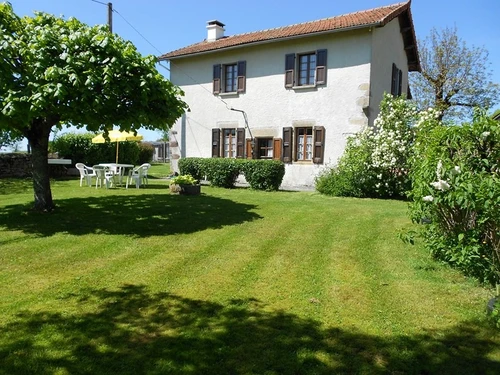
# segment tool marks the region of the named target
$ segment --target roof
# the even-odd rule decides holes
[[[209,42],[205,40],[167,53],[159,57],[159,60],[167,60],[205,53],[209,53],[224,50],[268,42],[276,42],[282,40],[327,33],[344,31],[361,28],[378,27],[384,26],[395,18],[399,17],[401,30],[408,59],[409,71],[420,71],[420,66],[413,23],[410,10],[411,0],[405,2],[328,18],[266,30],[228,36]]]

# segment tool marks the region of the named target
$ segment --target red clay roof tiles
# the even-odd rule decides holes
[[[159,60],[166,60],[196,54],[237,47],[251,44],[278,40],[283,39],[299,37],[312,34],[323,33],[375,26],[383,26],[395,18],[407,12],[411,28],[412,39],[415,39],[414,34],[410,11],[410,1],[391,5],[313,21],[271,29],[229,36],[221,38],[215,41],[204,41],[179,49],[169,52],[159,57]]]

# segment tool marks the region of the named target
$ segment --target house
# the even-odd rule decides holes
[[[408,71],[420,71],[415,33],[410,9],[411,1],[401,3],[329,18],[261,31],[226,36],[223,22],[216,20],[208,21],[206,40],[159,56],[161,60],[170,62],[170,80],[185,92],[185,100],[190,108],[172,128],[171,139],[176,147],[172,148],[172,168],[176,171],[178,158],[201,157],[280,159],[287,165],[282,187],[305,188],[314,186],[314,178],[323,168],[334,165],[343,153],[347,138],[367,126],[373,126],[384,92],[400,95],[409,93]]]

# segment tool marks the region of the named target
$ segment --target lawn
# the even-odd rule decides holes
[[[154,179],[168,173],[168,169],[153,171],[147,189],[98,189],[79,186],[79,178],[52,180],[52,190],[57,210],[49,215],[29,211],[33,196],[30,180],[0,179],[0,374],[465,374],[500,374],[500,333],[485,322],[485,307],[494,292],[431,260],[419,245],[404,244],[397,235],[411,229],[405,202],[332,198],[309,192],[259,192],[241,188],[230,190],[202,186],[202,196],[171,196],[166,179]]]

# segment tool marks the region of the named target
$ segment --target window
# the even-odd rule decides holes
[[[309,86],[326,84],[327,60],[327,49],[322,49],[312,53],[296,54],[287,54],[285,57],[285,87],[289,88],[296,86]]]
[[[282,140],[278,138],[264,137],[253,138],[253,142],[250,138],[246,140],[246,154],[248,159],[281,159]]]
[[[231,65],[225,65],[224,68],[224,77],[225,87],[224,91],[227,92],[233,92],[237,91],[237,76],[238,78],[237,69],[237,64],[233,64]]]
[[[244,154],[245,129],[241,128],[229,128],[221,129],[215,128],[217,129],[212,129],[212,157],[237,158],[243,158]]]
[[[313,139],[312,138],[312,127],[306,127],[302,128],[297,128],[295,129],[297,149],[296,150],[296,161],[303,161],[312,160]]]
[[[299,73],[299,86],[306,85],[313,85],[315,82],[316,55],[317,54],[307,54],[305,55],[299,55],[299,67],[298,71]]]
[[[324,158],[325,136],[325,128],[322,126],[318,126],[314,127],[288,127],[283,129],[283,162],[287,163],[291,163],[294,161],[311,161],[316,164],[322,164]]]
[[[396,65],[393,62],[392,67],[391,90],[391,94],[394,96],[401,96],[402,92],[402,70],[398,69]]]
[[[236,157],[236,129],[223,129],[223,157],[226,158],[231,158]]]
[[[217,64],[213,66],[213,94],[228,93],[236,93],[244,92],[246,88],[246,61],[238,61],[240,62],[227,64]]]
[[[273,157],[273,139],[271,138],[258,138],[257,141],[257,158],[262,159],[272,159]]]

